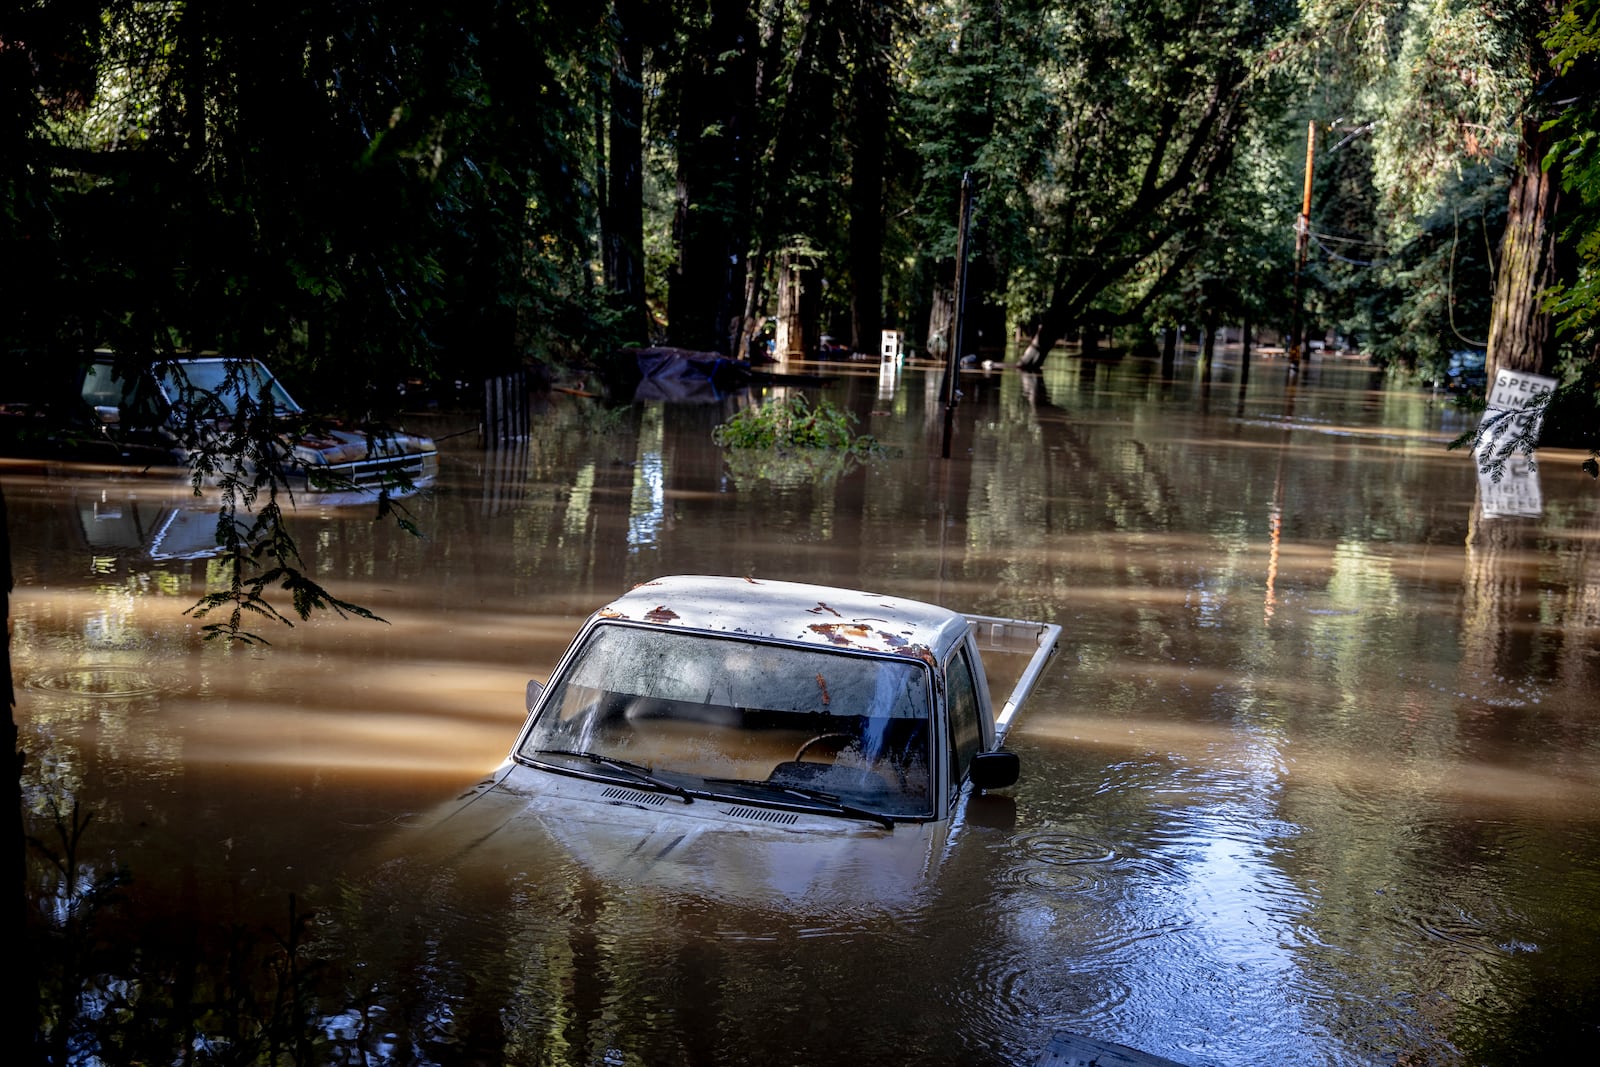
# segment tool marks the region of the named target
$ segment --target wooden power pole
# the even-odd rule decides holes
[[[967,287],[967,268],[969,237],[973,200],[973,184],[969,172],[963,175],[961,187],[953,303],[953,318],[945,381],[945,411],[943,432],[942,457],[946,459],[950,456],[954,414],[958,396],[959,368],[964,342],[963,336]]]
[[[1310,212],[1313,184],[1316,125],[1313,119],[1308,124],[1302,207],[1296,223],[1296,246],[1293,291],[1293,316],[1290,329],[1289,354],[1291,370],[1298,370],[1305,344],[1306,328],[1303,323],[1303,275],[1308,256],[1310,236]]]

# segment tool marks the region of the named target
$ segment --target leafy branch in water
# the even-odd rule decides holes
[[[1524,454],[1532,465],[1535,450],[1541,443],[1586,449],[1590,453],[1580,467],[1593,478],[1600,478],[1600,426],[1596,425],[1595,412],[1600,405],[1600,362],[1590,361],[1574,379],[1564,382],[1554,390],[1532,397],[1526,406],[1516,410],[1489,409],[1474,429],[1459,436],[1448,446],[1453,449],[1467,447],[1472,451],[1480,471],[1497,484],[1504,475],[1507,463],[1516,452]]]
[[[180,396],[177,408],[180,442],[187,451],[194,491],[198,497],[207,485],[214,485],[219,497],[216,539],[228,570],[227,588],[203,595],[185,614],[198,619],[226,610],[226,621],[206,623],[201,630],[207,640],[224,639],[249,644],[270,643],[247,627],[247,618],[293,626],[293,621],[268,599],[274,585],[288,594],[294,614],[303,622],[319,609],[380,622],[386,621],[369,609],[335,596],[309,574],[285,520],[282,499],[295,504],[290,478],[303,477],[307,486],[322,491],[354,491],[361,488],[348,476],[314,467],[296,454],[292,442],[315,435],[320,427],[302,414],[281,409],[274,395],[274,382],[266,375],[253,382],[257,365],[248,360],[230,361],[221,384],[213,391],[193,384],[178,362],[159,365]],[[377,520],[392,517],[401,529],[418,536],[418,528],[394,496],[414,488],[402,471],[388,473],[376,496]],[[369,430],[366,441],[369,454],[376,454],[385,435]]]
[[[1492,483],[1499,483],[1505,475],[1507,462],[1518,452],[1526,456],[1531,470],[1535,462],[1534,453],[1537,448],[1540,422],[1553,394],[1548,392],[1533,398],[1525,408],[1514,410],[1499,409],[1487,411],[1475,429],[1461,435],[1451,442],[1450,448],[1470,447],[1480,472],[1489,476]]]

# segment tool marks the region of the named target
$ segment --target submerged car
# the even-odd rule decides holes
[[[308,415],[260,360],[220,357],[178,358],[142,364],[102,354],[82,362],[22,361],[17,381],[6,383],[19,398],[0,406],[6,448],[18,454],[138,466],[187,465],[195,449],[208,445],[229,446],[228,435],[247,419],[271,418],[268,435],[275,470],[292,490],[366,498],[381,489],[395,495],[426,484],[437,474],[438,452],[432,439],[399,431],[351,429]]]
[[[1482,390],[1487,384],[1486,362],[1487,354],[1485,350],[1480,349],[1457,350],[1451,353],[1444,373],[1443,384],[1450,392],[1465,392]]]
[[[1018,778],[1018,759],[998,746],[1057,646],[1058,625],[959,613],[905,598],[822,586],[731,577],[673,576],[642,584],[589,616],[546,685],[529,682],[527,720],[505,763],[451,807],[431,832],[452,840],[452,865],[472,854],[500,869],[558,846],[600,877],[765,903],[887,902],[906,897],[935,868],[951,831],[973,794],[1010,785]],[[1001,700],[991,699],[984,655],[1010,658],[1015,685]]]

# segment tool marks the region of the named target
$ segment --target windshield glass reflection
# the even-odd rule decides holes
[[[919,661],[805,649],[604,623],[590,633],[554,686],[517,753],[521,760],[549,765],[554,753],[587,753],[651,768],[655,773],[692,776],[701,788],[750,784],[822,790],[860,806],[893,815],[921,817],[931,814],[929,771],[929,701],[926,669]]]

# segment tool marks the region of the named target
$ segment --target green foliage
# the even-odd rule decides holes
[[[1296,48],[1323,119],[1350,113],[1371,124],[1373,182],[1383,214],[1396,226],[1395,243],[1410,238],[1402,229],[1414,218],[1428,214],[1436,206],[1442,188],[1458,178],[1463,161],[1508,163],[1517,148],[1516,120],[1532,88],[1530,53],[1537,45],[1537,29],[1546,0],[1311,0],[1303,5]]]
[[[1313,229],[1339,239],[1332,246],[1313,246],[1307,306],[1342,333],[1358,333],[1377,360],[1433,377],[1454,349],[1487,346],[1498,257],[1507,217],[1507,178],[1523,165],[1525,119],[1539,114],[1552,92],[1540,32],[1548,25],[1551,5],[1545,0],[1312,0],[1304,5],[1294,44],[1307,86],[1307,110],[1321,123],[1342,116],[1334,126],[1322,126],[1327,142],[1318,155]]]
[[[856,417],[822,398],[813,406],[801,392],[782,398],[773,398],[757,406],[744,408],[713,430],[713,440],[729,450],[727,465],[735,484],[749,488],[762,483],[788,489],[825,483],[843,476],[861,461],[882,454],[884,448],[870,435],[855,433]]]
[[[353,414],[392,408],[394,379],[427,374],[445,358],[454,377],[496,373],[565,339],[588,337],[587,297],[578,156],[583,115],[566,88],[593,42],[594,30],[534,3],[498,0],[400,12],[360,2],[152,5],[106,0],[98,4],[46,5],[23,36],[34,57],[52,56],[73,75],[68,85],[51,83],[52,64],[34,62],[33,94],[50,104],[8,143],[13,211],[1,236],[9,269],[0,332],[5,347],[154,354],[180,347],[264,355],[341,398]]]
[[[983,232],[979,254],[991,257],[1015,319],[1052,321],[1056,329],[1086,320],[1111,325],[1137,320],[1156,299],[1172,291],[1177,278],[1232,212],[1223,207],[1242,174],[1233,166],[1250,127],[1282,101],[1271,47],[1294,13],[1288,4],[1054,4],[949,2],[933,6],[909,67],[913,138],[925,162],[927,247],[942,256],[953,251],[955,178],[970,168],[978,179]]]
[[[730,449],[788,452],[798,450],[824,450],[860,456],[875,454],[881,447],[871,435],[855,433],[856,416],[823,399],[812,405],[802,393],[795,393],[785,398],[772,399],[762,404],[742,409],[712,431],[715,443]]]
[[[68,361],[104,347],[132,360],[161,357],[183,349],[266,356],[357,421],[391,414],[400,401],[394,383],[412,377],[484,378],[538,359],[574,358],[605,342],[610,324],[587,270],[580,155],[587,94],[571,92],[598,41],[596,23],[533,1],[491,0],[403,10],[359,1],[151,5],[127,0],[31,5],[23,22],[7,25],[0,86],[8,94],[0,138],[0,349],[58,353]],[[201,599],[194,613],[227,615],[205,633],[245,639],[250,617],[289,622],[268,597],[281,592],[301,619],[319,608],[364,617],[366,611],[334,596],[307,575],[281,519],[276,451],[283,428],[264,415],[231,433],[194,435],[195,477],[222,486],[219,536],[232,572],[230,587]],[[378,514],[408,522],[384,495]]]
[[[1380,363],[1411,368],[1430,381],[1439,378],[1453,350],[1486,347],[1494,283],[1495,255],[1505,223],[1506,187],[1504,174],[1475,166],[1447,188],[1444,198],[1431,212],[1404,227],[1412,236],[1392,249],[1373,249],[1375,262],[1358,276],[1322,267],[1318,278],[1337,278],[1343,273],[1353,295],[1351,318],[1362,325],[1370,340],[1368,350]]]
[[[1546,43],[1555,53],[1554,63],[1568,90],[1560,111],[1546,126],[1558,136],[1547,158],[1547,166],[1558,167],[1563,190],[1569,195],[1564,234],[1578,263],[1574,281],[1548,292],[1545,308],[1558,317],[1561,333],[1579,347],[1594,351],[1600,344],[1600,88],[1600,1],[1576,0],[1568,4],[1546,38]]]

